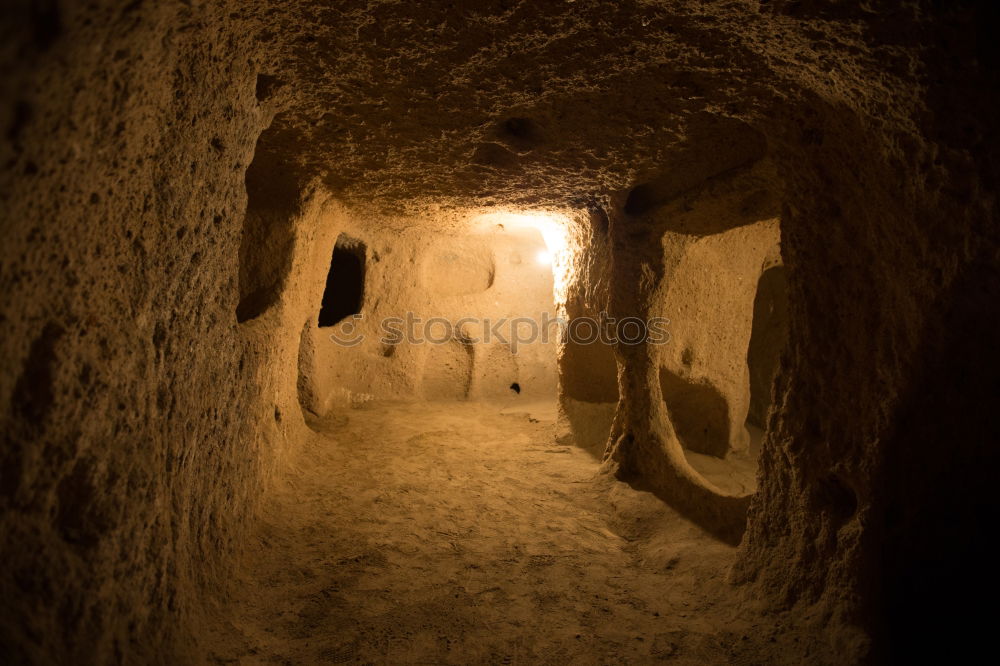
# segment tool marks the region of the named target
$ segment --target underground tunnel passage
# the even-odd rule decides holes
[[[984,3],[783,1],[363,2],[13,2],[1,16],[0,309],[2,433],[0,453],[0,661],[5,664],[383,663],[388,664],[895,664],[988,659],[996,587],[988,536],[996,521],[998,304],[996,7]]]
[[[326,279],[321,306],[318,317],[318,326],[323,327],[330,327],[350,316],[360,313],[364,298],[365,266],[366,249],[363,243],[342,234],[338,238],[333,250],[329,271]]]

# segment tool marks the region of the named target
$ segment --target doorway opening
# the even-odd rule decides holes
[[[350,316],[360,313],[364,298],[366,247],[364,243],[345,234],[341,234],[335,243],[318,320],[318,327],[331,327]]]
[[[752,449],[758,449],[767,427],[768,414],[772,404],[772,384],[779,365],[780,355],[785,343],[788,325],[787,285],[784,265],[776,265],[764,269],[759,279],[754,302],[752,331],[747,355],[750,389],[750,399],[746,422],[746,426],[750,436]]]

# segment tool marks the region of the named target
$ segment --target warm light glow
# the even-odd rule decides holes
[[[528,228],[536,229],[541,235],[547,249],[536,254],[536,261],[541,265],[552,265],[554,300],[559,308],[564,304],[567,289],[573,268],[573,250],[570,246],[570,220],[564,213],[550,212],[491,212],[475,216],[472,220],[473,226],[486,230],[514,230]]]

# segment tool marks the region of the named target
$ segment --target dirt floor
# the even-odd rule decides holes
[[[747,663],[746,648],[774,628],[736,612],[736,594],[725,578],[736,549],[712,539],[656,499],[600,473],[598,460],[580,448],[559,444],[554,405],[508,406],[471,403],[372,404],[330,415],[318,423],[290,473],[268,499],[258,534],[234,583],[236,597],[208,651],[216,663],[535,664],[644,663],[666,660],[680,664]]]

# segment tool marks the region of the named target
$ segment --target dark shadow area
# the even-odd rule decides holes
[[[255,91],[256,99],[261,102],[265,101],[273,97],[276,91],[283,85],[283,81],[277,76],[260,73],[257,77]]]
[[[763,158],[767,150],[766,141],[762,135],[744,122],[732,119],[705,115],[693,119],[689,138],[678,148],[669,167],[654,179],[636,186],[629,192],[624,207],[625,213],[631,216],[640,216],[652,211],[679,196],[698,188],[710,180],[740,168],[748,167]],[[716,233],[724,229],[717,229],[706,233]]]
[[[884,606],[875,613],[886,620],[884,656],[893,663],[973,663],[991,650],[996,614],[992,609],[1000,589],[994,532],[1000,520],[1000,496],[995,485],[1000,462],[1000,421],[997,417],[997,397],[1000,393],[1000,347],[997,343],[997,323],[1000,319],[1000,268],[987,259],[968,268],[939,301],[940,312],[931,314],[932,328],[925,331],[923,346],[916,355],[917,376],[895,415],[896,435],[886,444],[888,453],[878,485],[884,489],[879,539],[882,543],[881,581]]]
[[[634,490],[650,493],[686,519],[694,523],[708,535],[721,542],[733,546],[739,545],[746,528],[746,519],[751,497],[720,497],[706,490],[702,491],[693,489],[679,490],[682,484],[678,483],[672,486],[655,484],[640,476],[619,471],[614,476]]]
[[[728,405],[723,395],[708,382],[695,382],[680,376],[665,368],[661,368],[660,375],[661,389],[668,413],[675,432],[684,448],[699,453],[720,457],[724,457],[728,449],[729,433]]]
[[[784,266],[775,266],[764,271],[759,278],[754,304],[752,331],[747,354],[747,361],[750,383],[750,401],[747,422],[761,429],[766,429],[767,416],[772,402],[772,383],[777,370],[781,353],[786,341],[788,324],[787,284]]]
[[[238,322],[242,323],[259,317],[277,302],[291,266],[292,251],[294,246],[294,219],[300,209],[300,186],[286,146],[288,139],[277,117],[271,128],[264,131],[259,138],[253,160],[246,172],[247,207],[240,247],[239,290],[240,299],[236,312]]]
[[[514,151],[523,154],[531,151],[541,143],[542,137],[540,126],[531,119],[523,117],[510,117],[499,124],[496,131],[498,138]]]
[[[336,241],[327,278],[318,320],[319,327],[331,327],[349,316],[359,313],[363,304],[364,290],[366,246],[361,242],[342,233]]]

